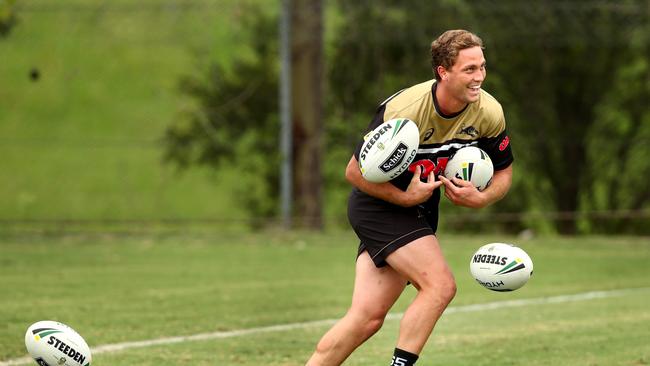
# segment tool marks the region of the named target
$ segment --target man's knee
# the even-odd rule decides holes
[[[452,275],[452,277],[444,282],[441,286],[440,293],[441,291],[441,296],[443,300],[447,304],[449,304],[455,296],[457,292],[457,288],[455,280]]]
[[[365,338],[367,338],[371,336],[381,329],[384,322],[385,317],[387,313],[380,310],[362,310],[356,312],[355,319],[356,317],[357,326],[362,332]]]
[[[384,322],[384,317],[378,318],[380,317],[375,317],[373,318],[369,318],[365,326],[366,333],[369,337],[374,334],[380,330]]]
[[[424,281],[420,283],[418,289],[424,292],[436,300],[445,305],[449,304],[455,296],[457,292],[457,288],[455,280],[452,274],[450,273],[428,281]]]
[[[344,318],[340,321],[343,328],[347,335],[352,337],[352,343],[359,344],[366,340],[378,331],[382,326],[387,312],[368,310],[354,309],[350,309]],[[320,340],[316,346],[316,352],[322,354],[328,354],[341,346],[339,337],[331,337],[327,335]]]

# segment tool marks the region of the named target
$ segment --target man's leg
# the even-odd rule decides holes
[[[354,291],[350,308],[344,317],[335,324],[320,340],[313,355],[307,363],[308,366],[320,366],[339,365],[361,344],[380,329],[386,315],[406,286],[406,279],[388,266],[377,269],[366,251],[357,258]]]
[[[391,267],[406,278],[417,288],[418,292],[414,300],[405,312],[400,324],[400,331],[397,344],[397,348],[417,355],[421,352],[437,321],[456,293],[456,287],[453,275],[445,260],[436,237],[431,235],[418,239],[398,249],[387,257],[387,261]]]

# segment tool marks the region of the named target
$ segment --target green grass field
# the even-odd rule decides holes
[[[140,235],[79,234],[54,236],[4,234],[0,240],[0,325],[0,366],[13,365],[26,354],[23,342],[25,329],[36,320],[53,319],[69,324],[85,337],[91,348],[105,350],[94,354],[93,365],[302,365],[329,324],[308,323],[342,316],[350,300],[356,239],[348,230],[317,234],[270,232],[254,234],[212,233]],[[525,287],[513,293],[493,293],[474,283],[468,272],[468,262],[473,250],[488,242],[503,241],[517,242],[516,238],[465,236],[441,236],[443,249],[456,274],[459,290],[449,313],[442,317],[418,364],[430,365],[650,365],[650,239],[620,237],[540,238],[519,242],[535,261],[535,275]],[[389,362],[399,322],[391,317],[380,332],[348,359],[346,365],[381,365]],[[107,351],[105,345],[207,333],[214,334],[212,339]],[[391,312],[402,312],[415,292],[409,288]],[[466,308],[471,304],[497,303],[496,308]],[[584,298],[586,292],[604,291],[600,297]],[[527,300],[515,306],[504,307],[504,301]],[[293,325],[288,329],[266,329],[276,325]],[[250,329],[244,334],[215,333]],[[577,294],[577,299],[556,297]]]

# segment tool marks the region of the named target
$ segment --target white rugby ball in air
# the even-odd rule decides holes
[[[369,181],[375,183],[381,183],[390,181],[408,170],[408,167],[415,157],[419,146],[419,130],[415,122],[405,118],[398,118],[384,122],[364,137],[364,142],[359,155],[359,167],[364,178]]]
[[[515,290],[525,285],[533,274],[533,262],[527,253],[522,249],[514,245],[502,243],[492,243],[480,247],[473,255],[470,262],[470,271],[474,279],[482,286],[490,290],[503,292]]]
[[[490,158],[486,152],[479,148],[474,146],[467,146],[458,150],[452,155],[448,161],[443,175],[448,179],[455,177],[462,180],[469,181],[480,191],[484,190],[491,182],[494,170],[492,162]]]
[[[90,366],[92,357],[90,350],[86,342],[75,330],[64,324],[54,321],[40,321],[31,325],[28,329],[25,335],[25,344],[28,352],[38,365],[43,366]]]

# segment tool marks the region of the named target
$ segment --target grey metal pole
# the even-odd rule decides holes
[[[281,193],[281,211],[283,226],[287,229],[291,228],[292,224],[292,147],[291,82],[291,51],[290,38],[291,0],[282,0],[281,5],[281,17],[279,26],[280,44],[280,54],[281,64],[279,89],[279,98],[281,129],[280,128],[281,164],[280,185]]]

